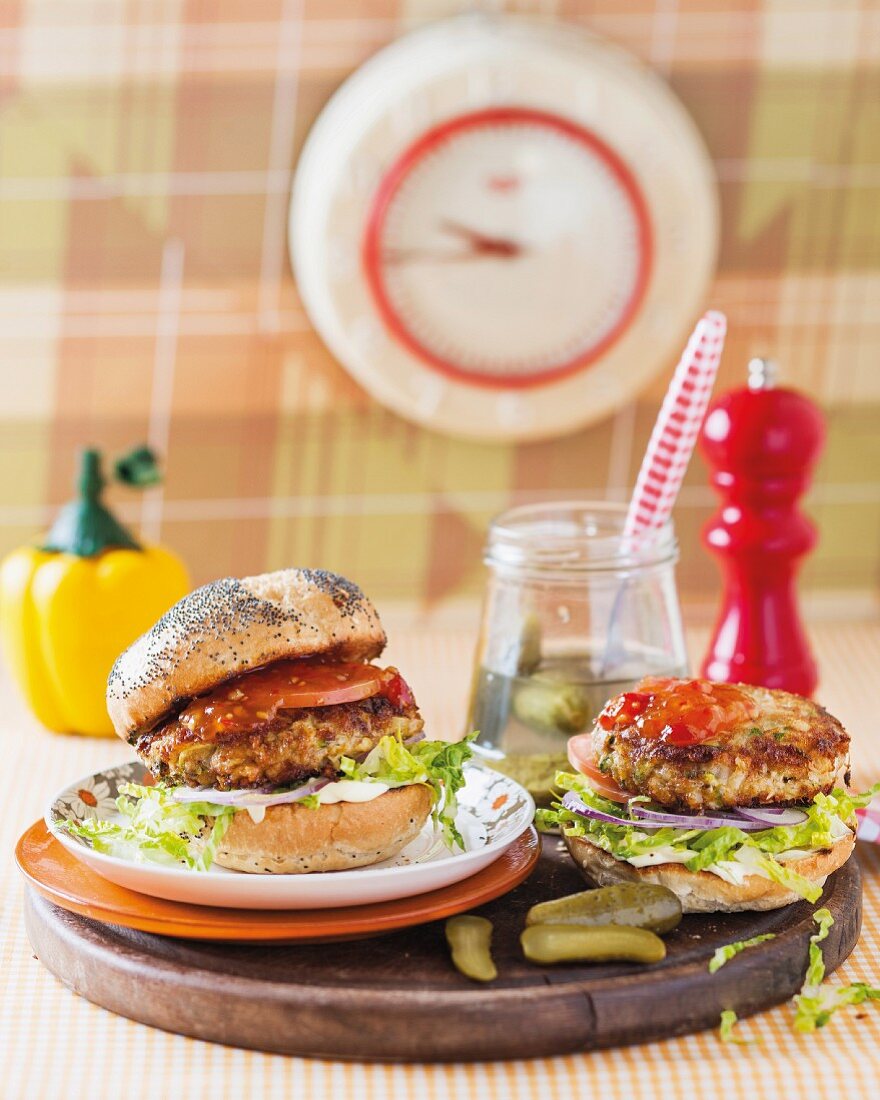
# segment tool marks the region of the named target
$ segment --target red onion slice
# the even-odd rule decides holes
[[[747,820],[762,824],[762,827],[793,826],[799,825],[808,820],[808,814],[800,809],[784,807],[744,807],[738,809],[739,815]]]
[[[565,808],[580,815],[600,822],[627,826],[640,825],[641,823],[629,818],[620,817],[589,807],[574,791],[569,791],[563,796],[562,803]],[[648,825],[648,828],[657,827]]]
[[[295,802],[319,791],[332,780],[320,777],[292,790],[268,793],[252,789],[244,789],[228,791],[222,791],[207,787],[197,788],[177,787],[170,793],[176,801],[183,803],[206,802],[221,805],[244,807],[267,807]]]
[[[702,815],[679,813],[674,813],[646,808],[642,803],[632,802],[628,805],[632,814],[641,823],[649,823],[655,827],[665,826],[674,828],[706,830],[725,827],[734,826],[744,831],[757,831],[767,826],[744,818],[738,814],[719,811],[710,815]]]
[[[730,811],[718,811],[710,815],[675,813],[648,808],[642,802],[632,801],[628,803],[628,811],[633,816],[627,818],[607,813],[589,806],[574,792],[568,791],[562,799],[563,806],[570,811],[599,822],[650,829],[665,827],[687,830],[707,830],[732,826],[745,832],[760,831],[770,827],[802,824],[809,817],[803,810],[780,807],[740,808]]]

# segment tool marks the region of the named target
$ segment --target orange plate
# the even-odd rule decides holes
[[[156,934],[192,939],[237,942],[321,942],[368,937],[440,919],[481,905],[510,891],[528,876],[539,858],[541,847],[535,828],[529,827],[497,860],[477,874],[445,888],[412,897],[368,905],[322,910],[237,910],[193,905],[156,898],[112,884],[69,853],[50,833],[41,819],[21,836],[16,847],[16,862],[29,883],[42,895],[60,907],[92,919]]]

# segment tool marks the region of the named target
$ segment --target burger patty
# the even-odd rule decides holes
[[[342,756],[358,757],[366,754],[387,734],[407,739],[420,732],[424,724],[415,705],[397,707],[387,697],[378,695],[358,702],[282,711],[271,720],[247,730],[212,740],[200,739],[175,718],[158,729],[140,736],[133,747],[153,775],[176,785],[209,786],[224,790],[290,784],[315,776],[336,776]]]
[[[736,685],[757,704],[758,715],[702,743],[681,745],[644,735],[634,723],[607,730],[597,724],[593,732],[593,746],[599,770],[632,794],[644,795],[667,808],[694,811],[764,805],[788,805],[810,801],[817,793],[828,793],[849,766],[849,737],[839,721],[810,700],[781,691],[745,685]]]

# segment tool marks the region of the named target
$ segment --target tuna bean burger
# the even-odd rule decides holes
[[[667,886],[680,897],[685,912],[775,909],[802,898],[818,900],[827,877],[847,860],[854,849],[856,808],[867,804],[875,790],[858,796],[848,791],[850,738],[839,721],[811,700],[779,690],[694,679],[645,678],[630,691],[610,699],[590,731],[569,740],[569,759],[575,770],[556,774],[559,800],[539,817],[545,827],[558,827],[573,858],[591,881],[601,886],[638,879]]]
[[[418,835],[432,815],[450,845],[462,843],[454,824],[456,790],[463,784],[462,765],[471,753],[468,745],[426,740],[423,721],[410,687],[396,669],[376,663],[387,642],[375,608],[355,584],[331,572],[290,569],[258,576],[217,580],[188,594],[116,660],[108,681],[107,704],[116,732],[134,748],[155,782],[128,785],[118,803],[123,823],[84,822],[79,826],[102,851],[136,845],[144,856],[204,869],[212,863],[251,873],[291,873],[343,870],[379,862],[397,853]]]

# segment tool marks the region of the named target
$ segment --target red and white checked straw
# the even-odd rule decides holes
[[[632,537],[642,530],[660,527],[669,519],[699,434],[719,365],[726,333],[726,317],[718,311],[709,311],[698,322],[677,366],[657,419],[637,480],[624,527],[624,537]]]

